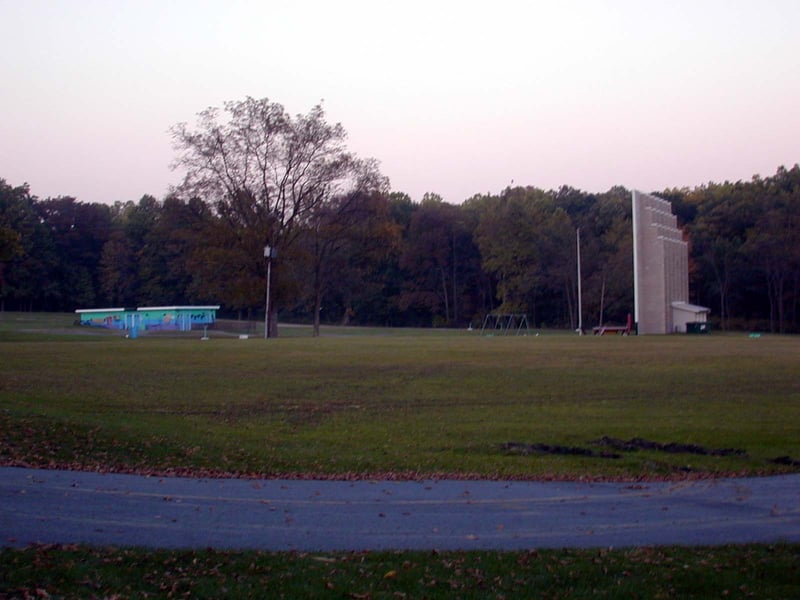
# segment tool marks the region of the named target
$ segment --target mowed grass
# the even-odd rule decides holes
[[[620,598],[796,598],[800,585],[800,546],[779,544],[706,548],[649,548],[610,550],[556,550],[517,552],[395,552],[311,554],[254,552],[184,551],[42,546],[19,550],[0,549],[0,597],[21,598],[309,598],[401,599],[406,598],[534,598],[551,599]]]
[[[338,330],[322,330],[329,336],[314,339],[295,330],[293,336],[268,340],[217,335],[200,342],[200,332],[178,338],[150,335],[135,340],[73,328],[69,316],[52,316],[20,326],[19,315],[0,321],[0,459],[3,463],[134,471],[213,472],[262,476],[370,477],[595,478],[634,478],[775,473],[796,470],[800,454],[800,338],[768,335],[755,340],[746,335],[603,337],[555,335],[492,337],[464,331],[427,333]],[[613,450],[594,443],[605,436],[625,440],[640,438],[664,444],[691,444],[706,450],[738,449],[744,452],[722,456],[657,450],[615,451],[616,458],[601,456]],[[532,452],[508,451],[509,442]]]

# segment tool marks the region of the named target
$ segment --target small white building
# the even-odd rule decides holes
[[[710,311],[708,308],[680,301],[671,303],[672,313],[673,332],[678,333],[687,333],[687,324],[692,323],[706,324],[708,315]],[[700,327],[705,331],[707,329]]]

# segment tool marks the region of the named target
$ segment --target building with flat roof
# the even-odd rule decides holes
[[[172,306],[125,308],[76,309],[80,325],[132,331],[189,331],[195,326],[205,326],[212,325],[216,319],[216,312],[221,306]]]

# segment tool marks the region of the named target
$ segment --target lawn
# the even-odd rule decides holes
[[[616,550],[559,550],[512,552],[395,552],[310,554],[257,552],[181,551],[49,546],[0,551],[0,597],[27,598],[289,598],[347,598],[351,599],[458,598],[552,599],[619,598],[796,598],[800,589],[800,547],[780,544],[705,548],[647,548]]]
[[[323,338],[311,339],[308,328],[285,328],[279,339],[240,338],[237,324],[211,331],[211,340],[201,341],[199,332],[179,336],[147,335],[131,341],[118,333],[74,328],[72,316],[0,313],[0,464],[204,475],[423,478],[427,477],[648,479],[797,472],[800,454],[800,337],[732,335],[594,338],[544,332],[523,337],[481,336],[479,332],[323,328]],[[0,550],[0,597],[222,597],[465,598],[798,597],[800,550],[797,545],[508,552],[417,552],[310,555],[289,553],[186,551],[50,546]]]
[[[481,336],[479,332],[323,329],[323,338],[310,338],[307,329],[286,328],[293,335],[267,340],[211,332],[211,340],[201,341],[199,332],[177,337],[150,335],[135,339],[72,327],[70,317],[6,315],[0,323],[0,459],[1,463],[131,471],[194,472],[264,476],[372,477],[589,478],[638,478],[777,473],[797,470],[800,452],[800,338],[783,336],[712,335],[706,336],[581,337],[567,335]]]

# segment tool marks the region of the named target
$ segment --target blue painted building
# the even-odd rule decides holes
[[[189,331],[196,327],[201,327],[213,325],[216,319],[216,311],[221,307],[217,306],[173,306],[126,308],[79,309],[75,311],[79,316],[80,325],[85,326],[124,330],[133,332],[146,331]]]

